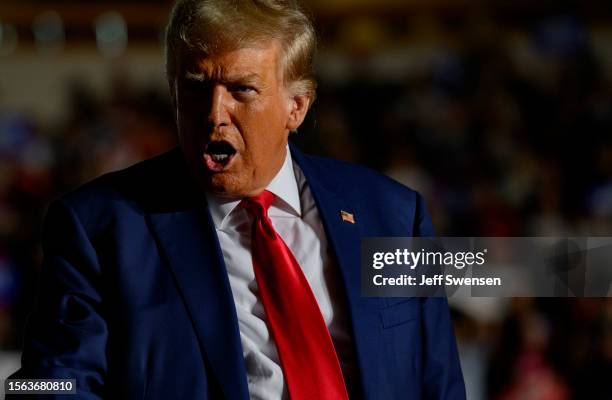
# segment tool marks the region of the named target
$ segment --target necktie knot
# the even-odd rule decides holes
[[[241,204],[253,217],[260,218],[267,217],[268,210],[274,199],[276,195],[266,190],[257,196],[244,198],[241,202]]]

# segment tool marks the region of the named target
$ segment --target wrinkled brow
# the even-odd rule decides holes
[[[234,83],[238,82],[243,83],[256,83],[260,81],[259,75],[255,73],[245,74],[215,74],[201,73],[185,72],[184,79],[189,81],[204,82],[217,81],[223,83]]]

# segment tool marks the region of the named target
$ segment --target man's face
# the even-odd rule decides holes
[[[296,126],[296,102],[285,87],[280,66],[280,52],[277,43],[272,43],[268,46],[244,48],[207,57],[188,57],[179,64],[174,83],[173,97],[177,119],[180,143],[191,166],[195,168],[207,189],[216,194],[227,197],[242,197],[256,195],[264,189],[280,169],[284,161],[289,130],[297,128],[303,117],[298,116],[299,121]]]

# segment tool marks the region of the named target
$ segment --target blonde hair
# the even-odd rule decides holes
[[[178,0],[172,11],[166,33],[166,73],[171,87],[175,76],[179,57],[192,52],[196,52],[205,56],[252,46],[257,46],[275,40],[281,44],[283,77],[286,85],[294,94],[310,96],[314,100],[316,85],[313,73],[313,60],[316,49],[316,37],[312,23],[295,1],[287,0]]]

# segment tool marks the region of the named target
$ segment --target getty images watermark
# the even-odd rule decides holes
[[[361,252],[361,284],[363,296],[392,297],[416,296],[421,297],[456,297],[460,296],[483,297],[612,297],[612,237],[488,237],[386,238],[363,238]]]

